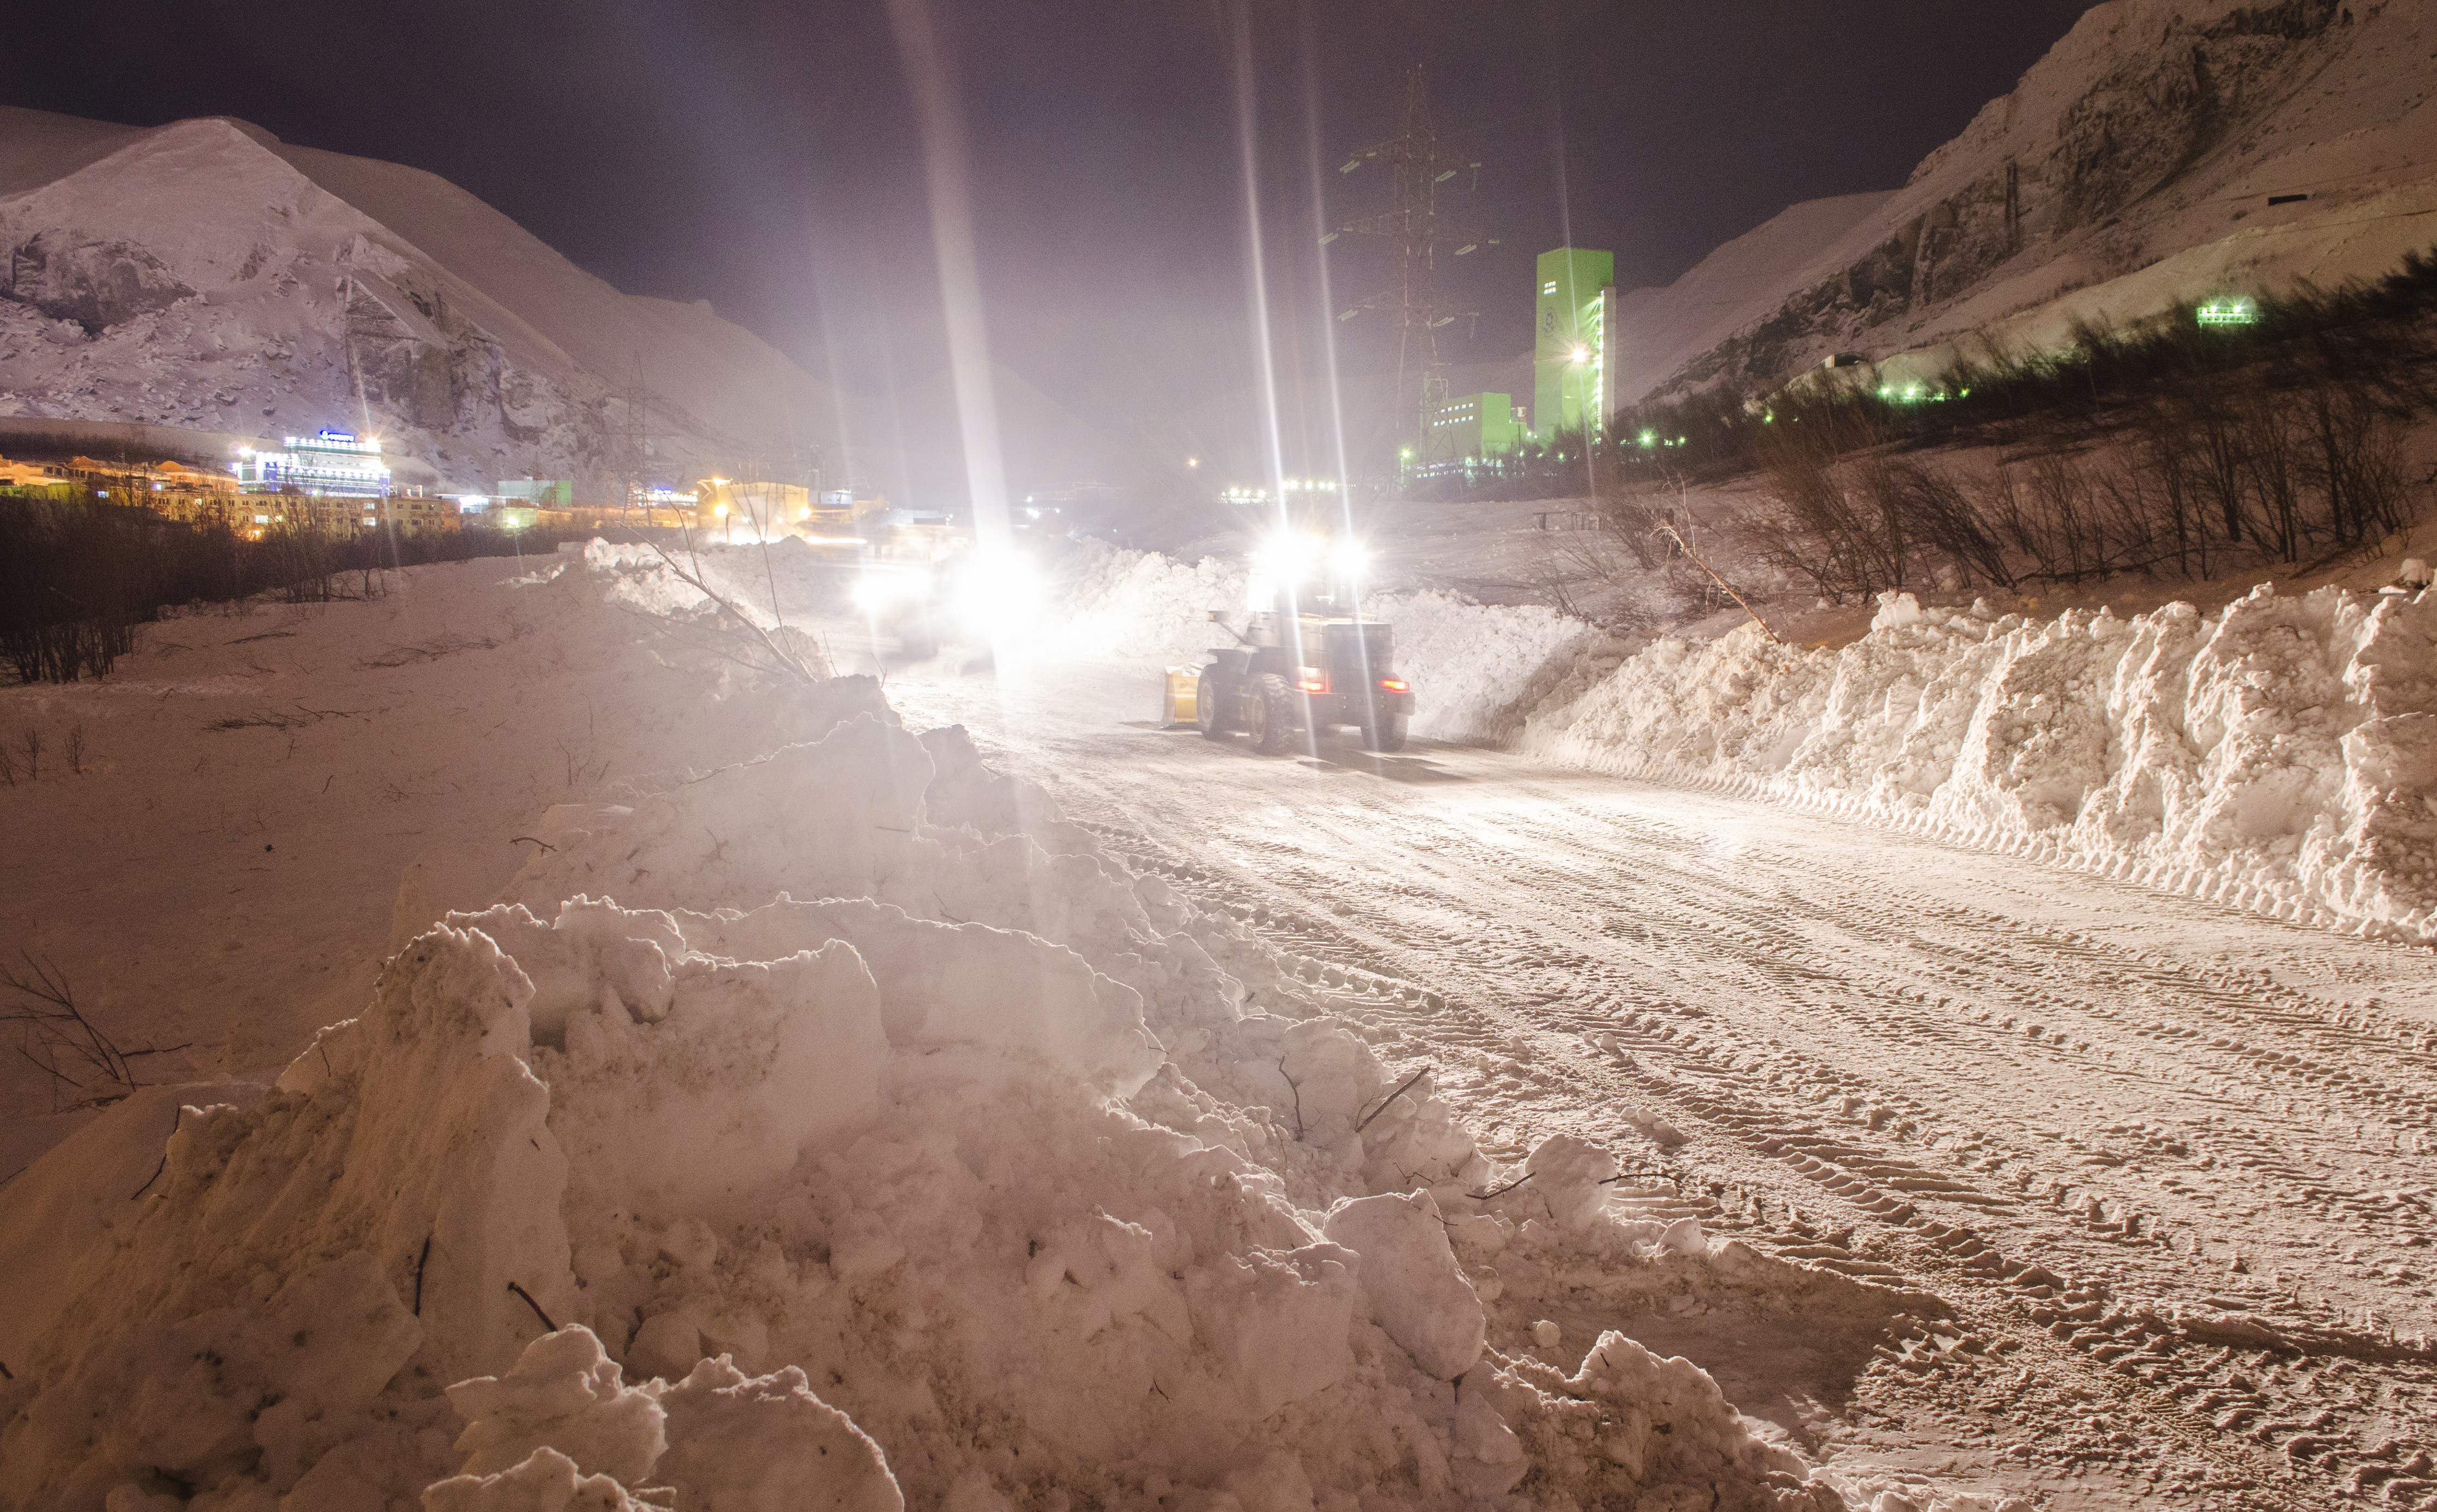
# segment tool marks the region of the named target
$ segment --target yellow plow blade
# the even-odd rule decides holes
[[[1168,667],[1166,673],[1161,722],[1166,727],[1196,724],[1198,717],[1197,700],[1199,669],[1192,667]]]

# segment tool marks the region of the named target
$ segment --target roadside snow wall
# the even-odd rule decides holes
[[[2430,943],[2437,934],[2437,596],[2324,589],[2294,598],[2263,587],[2211,616],[2180,603],[2128,620],[2073,609],[2050,621],[1920,607],[1907,593],[1886,595],[1870,633],[1835,652],[1778,645],[1751,626],[1706,643],[1665,638],[1611,668],[1587,667],[1529,716],[1519,749],[1596,769],[1727,788],[2062,863],[2291,920]]]
[[[1584,651],[1604,640],[1593,627],[1541,606],[1494,607],[1429,589],[1369,596],[1365,612],[1393,625],[1396,670],[1412,683],[1416,704],[1410,730],[1417,737],[1472,744],[1501,744],[1519,734],[1525,712],[1566,673]],[[1221,609],[1238,625],[1247,608],[1248,580],[1243,567],[1206,558],[1190,566],[1163,554],[1082,543],[1070,565],[1062,648],[1070,655],[1197,666],[1208,648],[1230,643],[1226,630],[1206,622],[1207,610]]]

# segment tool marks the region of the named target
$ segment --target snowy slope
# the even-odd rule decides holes
[[[1662,396],[1719,383],[1769,386],[1841,349],[1885,358],[1984,331],[2026,343],[2056,341],[2072,318],[2103,316],[2120,325],[2158,312],[2175,300],[2377,274],[2437,240],[2437,109],[2430,105],[2437,21],[2428,6],[2398,1],[2293,0],[2258,8],[2221,0],[2113,0],[2092,9],[2017,85],[1916,167],[1907,184],[1823,246],[1775,250],[1778,220],[1718,251],[1711,262],[1634,308],[1662,354],[1652,366],[1625,365],[1620,397]],[[1708,303],[1715,275],[1758,260],[1775,266],[1774,289],[1747,304]],[[2270,207],[2269,197],[2308,197]]]
[[[140,132],[18,109],[0,112],[0,238],[13,254],[0,296],[0,413],[268,433],[342,424],[383,433],[393,450],[428,462],[451,486],[483,488],[503,475],[597,476],[640,359],[663,472],[680,478],[712,458],[809,439],[830,410],[813,381],[765,344],[699,308],[622,296],[453,185],[409,167],[284,146],[256,127],[216,117]]]
[[[1615,316],[1614,394],[1621,404],[1633,404],[1723,339],[1771,313],[1784,298],[1787,282],[1813,282],[1841,271],[1846,237],[1894,197],[1889,191],[1834,197],[1795,204],[1750,232],[1721,246],[1665,289],[1635,289],[1622,297]]]

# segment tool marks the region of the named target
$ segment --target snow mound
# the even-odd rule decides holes
[[[1781,646],[1748,627],[1705,644],[1668,637],[1532,713],[1521,747],[1597,769],[1715,784],[2011,851],[2292,919],[2411,941],[2437,941],[2437,599],[2425,591],[2362,595],[2336,588],[2282,597],[2266,585],[2211,616],[2180,603],[2130,619],[2070,610],[2052,621],[1921,608],[1907,594],[1888,598],[1867,637],[1835,652]]]
[[[1481,606],[1439,590],[1371,594],[1365,612],[1394,626],[1395,667],[1413,686],[1415,705],[1410,731],[1420,738],[1463,742],[1500,743],[1519,731],[1524,712],[1599,635],[1591,627],[1542,606]],[[1066,655],[1168,664],[1199,664],[1208,648],[1229,642],[1228,632],[1207,622],[1207,611],[1218,608],[1240,624],[1250,587],[1244,567],[1209,558],[1188,565],[1165,555],[1085,542],[1070,570],[1058,644]]]
[[[1392,1068],[1254,938],[1127,870],[1037,792],[990,774],[957,730],[914,737],[847,692],[822,734],[615,804],[561,805],[535,827],[544,845],[492,908],[447,916],[390,960],[362,1016],[324,1029],[254,1104],[184,1109],[145,1200],[83,1236],[80,1263],[53,1265],[0,1400],[0,1507],[96,1512],[175,1491],[202,1512],[423,1504],[428,1510],[667,1505],[722,1508],[1185,1504],[1271,1509],[1456,1508],[1493,1487],[1591,1487],[1545,1422],[1569,1390],[1676,1428],[1629,1470],[1632,1486],[1693,1504],[1816,1506],[1834,1499],[1677,1378],[1601,1365],[1577,1387],[1542,1387],[1484,1346],[1485,1312],[1463,1255],[1568,1255],[1625,1277],[1723,1265],[1719,1255],[1570,1204],[1560,1234],[1543,1194],[1483,1159],[1425,1077]],[[93,1127],[132,1161],[164,1122],[158,1099],[123,1105]],[[550,587],[592,595],[624,591],[621,567],[574,560]],[[1536,1165],[1552,1187],[1600,1160],[1558,1151]],[[1736,1262],[1793,1292],[1810,1273],[1747,1257]],[[65,1145],[24,1179],[54,1191]],[[1462,1204],[1462,1250],[1438,1215]]]

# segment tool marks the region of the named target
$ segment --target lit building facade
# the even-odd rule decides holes
[[[1481,393],[1450,398],[1429,409],[1423,418],[1421,455],[1412,472],[1421,477],[1435,477],[1471,470],[1519,448],[1527,432],[1515,414],[1510,395]]]
[[[1606,251],[1563,247],[1541,255],[1537,260],[1534,364],[1534,379],[1532,439],[1546,444],[1561,431],[1581,431],[1604,423],[1608,407],[1604,382],[1608,350],[1606,314],[1614,284],[1613,254]]]
[[[241,489],[274,492],[291,488],[313,497],[386,497],[391,491],[391,469],[381,459],[380,442],[376,438],[359,440],[350,433],[325,429],[311,437],[286,436],[282,451],[239,448],[234,470]]]
[[[499,481],[496,492],[497,497],[540,507],[564,509],[573,507],[573,483],[569,480],[525,479]]]

